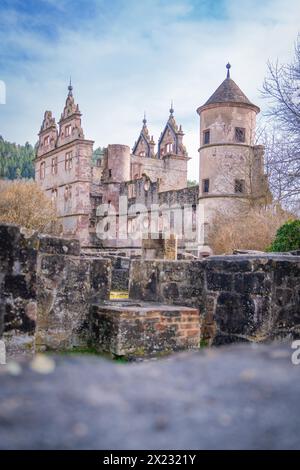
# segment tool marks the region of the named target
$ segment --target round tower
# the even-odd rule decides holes
[[[263,172],[263,152],[261,146],[255,146],[255,138],[256,116],[260,109],[250,101],[230,77],[230,64],[227,64],[227,75],[225,79],[205,104],[196,109],[200,117],[200,143],[199,154],[200,158],[199,179],[199,202],[203,210],[204,224],[210,223],[218,210],[219,211],[231,213],[242,209],[242,205],[251,199],[259,189]]]
[[[107,171],[108,181],[111,182],[118,183],[130,180],[130,147],[126,145],[116,144],[109,144],[107,150]]]

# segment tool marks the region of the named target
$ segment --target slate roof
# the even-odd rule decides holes
[[[234,81],[230,78],[226,78],[217,89],[206,102],[204,106],[216,103],[228,103],[226,102],[235,103],[246,104],[257,107],[252,103],[249,100]]]

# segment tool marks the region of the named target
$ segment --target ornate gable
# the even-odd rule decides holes
[[[45,111],[43,121],[40,129],[39,136],[39,140],[36,153],[38,157],[54,149],[57,143],[58,135],[57,126],[54,118],[51,111]]]
[[[178,126],[174,117],[174,110],[172,104],[170,110],[170,115],[168,119],[167,123],[160,137],[158,145],[158,154],[159,158],[169,155],[187,156],[186,149],[182,142],[184,134],[181,126]]]
[[[52,112],[50,111],[45,111],[43,121],[41,126],[40,133],[52,129],[56,129],[56,124],[55,119],[52,115]]]
[[[147,123],[145,115],[143,121],[143,126],[137,141],[136,142],[134,146],[132,151],[133,155],[139,156],[142,157],[153,157],[154,155],[154,149],[155,143],[152,135],[150,139],[150,135],[146,124]]]

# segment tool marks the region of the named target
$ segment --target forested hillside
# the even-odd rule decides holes
[[[4,140],[2,136],[0,136],[0,179],[9,179],[11,180],[19,178],[34,178],[34,167],[33,160],[35,155],[35,151],[33,146],[27,142],[23,145],[18,145]],[[99,147],[94,150],[92,160],[93,164],[96,165],[96,160],[103,158],[103,149]]]
[[[34,178],[34,167],[33,163],[34,153],[34,147],[27,142],[23,145],[19,145],[5,141],[0,135],[0,178],[10,179],[23,178]]]

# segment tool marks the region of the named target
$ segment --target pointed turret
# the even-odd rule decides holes
[[[76,104],[74,99],[73,92],[73,87],[70,78],[70,82],[68,88],[68,93],[63,111],[61,118],[59,122],[59,132],[58,145],[77,139],[84,139],[84,135],[83,130],[81,126],[81,115],[78,104]]]
[[[149,131],[147,126],[147,122],[146,115],[144,112],[144,117],[142,122],[143,124],[139,137],[134,146],[132,151],[133,155],[139,156],[142,157],[154,157],[154,151],[155,143],[153,139],[153,136],[150,137]]]
[[[158,155],[160,159],[166,155],[176,155],[180,156],[187,157],[187,152],[185,147],[182,142],[182,140],[184,135],[181,124],[178,128],[174,115],[173,100],[169,111],[170,113],[167,123],[160,137],[158,145]]]

